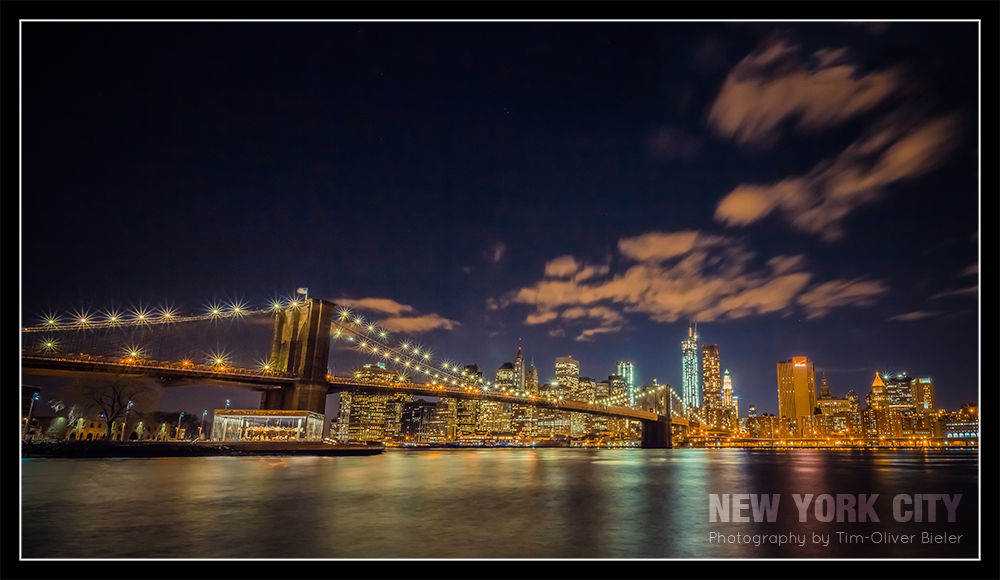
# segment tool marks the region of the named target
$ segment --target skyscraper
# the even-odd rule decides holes
[[[538,394],[539,390],[539,385],[537,369],[532,361],[530,367],[526,370],[525,389],[530,394]]]
[[[818,420],[822,422],[820,434],[831,435],[842,435],[854,432],[851,427],[852,419],[852,402],[848,397],[841,398],[833,397],[824,371],[821,381],[820,397],[815,403],[822,413]],[[856,406],[856,397],[853,405]]]
[[[632,362],[624,361],[619,361],[617,367],[617,375],[621,376],[625,381],[627,386],[628,400],[630,406],[634,406],[636,398],[636,390],[634,372],[634,367]]]
[[[624,379],[618,375],[610,375],[607,380],[608,386],[608,396],[614,399],[622,399],[626,393],[627,386]],[[609,418],[606,423],[609,430],[618,434],[628,436],[629,421],[623,418]]]
[[[913,396],[912,379],[903,373],[893,375],[889,375],[882,378],[885,385],[885,392],[888,405],[900,412],[905,413],[913,413],[915,406],[913,400]]]
[[[512,363],[506,362],[497,371],[495,378],[495,383],[494,388],[501,392],[505,392],[514,390],[516,372]]]
[[[723,382],[722,421],[721,426],[726,429],[733,430],[737,429],[738,413],[737,403],[738,398],[733,395],[732,383],[730,374],[727,368],[724,373],[723,378]]]
[[[912,386],[913,392],[912,399],[917,413],[923,415],[931,414],[937,411],[935,394],[933,382],[932,378],[916,378],[912,380]]]
[[[867,407],[864,414],[865,420],[865,428],[868,435],[872,437],[877,437],[881,435],[889,435],[891,431],[890,426],[889,406],[885,390],[885,384],[879,374],[880,373],[876,373],[869,393],[867,397]]]
[[[522,437],[530,437],[534,434],[536,419],[536,408],[532,406],[513,404],[510,409],[512,431]],[[529,394],[529,374],[526,370],[522,350],[519,346],[513,365],[513,390],[520,394]],[[537,392],[537,374],[533,366],[529,371],[534,371],[534,392]]]
[[[519,346],[513,365],[514,372],[513,383],[513,389],[520,393],[525,393],[526,382],[524,358],[520,347]]]
[[[787,426],[793,436],[803,436],[803,429],[811,425],[812,417],[816,404],[814,365],[804,357],[794,357],[787,361],[777,363],[777,371],[779,402],[779,416]]]
[[[477,430],[481,433],[493,433],[501,431],[509,431],[511,427],[511,411],[510,404],[493,401],[481,401]],[[506,362],[497,371],[495,379],[494,389],[499,392],[510,392],[514,390],[515,376],[514,364]]]
[[[556,359],[555,372],[558,385],[558,392],[564,396],[570,396],[577,391],[579,384],[579,362],[570,357],[560,357]]]
[[[474,437],[479,419],[481,401],[464,399],[459,399],[456,405],[456,438],[469,437]],[[482,387],[483,376],[478,366],[474,364],[465,366],[463,374],[463,386],[469,389],[477,389]]]
[[[699,407],[701,403],[700,391],[699,386],[700,382],[698,358],[697,336],[689,325],[689,337],[682,342],[682,399],[685,407],[684,411],[686,415],[688,410]]]
[[[715,427],[722,428],[723,403],[722,380],[718,345],[704,345],[702,349],[703,377],[703,385],[704,389],[702,406],[705,420]]]

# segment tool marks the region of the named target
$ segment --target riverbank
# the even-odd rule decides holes
[[[109,441],[75,441],[55,443],[24,443],[21,448],[22,458],[120,458],[143,457],[204,457],[227,456],[357,456],[376,455],[385,451],[383,446],[337,445],[320,442],[204,442],[200,441],[180,442],[131,442]]]

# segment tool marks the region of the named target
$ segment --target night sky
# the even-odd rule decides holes
[[[681,343],[693,321],[704,344],[719,344],[722,368],[730,371],[741,411],[778,413],[776,362],[806,355],[827,378],[834,396],[867,395],[876,371],[934,378],[939,406],[952,410],[979,399],[979,25],[975,22],[694,23],[24,22],[21,29],[21,325],[34,325],[46,313],[166,304],[196,313],[212,301],[242,300],[257,307],[306,286],[310,297],[334,301],[457,364],[478,364],[489,378],[521,348],[544,382],[553,381],[556,356],[579,358],[582,375],[605,380],[620,359],[634,362],[639,383],[681,385]],[[214,390],[205,403],[186,388],[164,403],[193,413],[223,397]],[[357,354],[336,349],[332,364],[338,373],[360,363]],[[251,406],[258,395],[238,390]]]

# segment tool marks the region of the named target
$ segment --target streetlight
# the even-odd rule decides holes
[[[177,427],[176,438],[179,439],[180,437],[180,426],[185,412],[181,412],[179,416]]]
[[[25,422],[25,425],[22,432],[22,440],[26,437],[29,429],[33,412],[33,408],[35,401],[39,399],[40,397],[39,393],[35,392],[32,397],[29,408],[29,412]]]
[[[230,401],[228,398],[226,401],[226,407],[224,408],[229,409],[230,407]]]
[[[205,438],[204,437],[204,423],[207,416],[207,410],[204,410],[200,429],[199,434],[199,439]]]

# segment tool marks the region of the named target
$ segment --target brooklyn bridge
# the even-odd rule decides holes
[[[491,383],[465,367],[433,359],[430,350],[405,341],[394,345],[386,331],[328,300],[300,299],[273,302],[267,309],[251,309],[240,303],[209,306],[203,314],[183,315],[171,309],[139,309],[126,313],[111,311],[98,315],[79,311],[68,317],[47,316],[38,325],[22,328],[22,373],[29,374],[75,375],[95,373],[126,373],[148,376],[165,386],[198,385],[236,386],[261,392],[260,410],[325,412],[327,395],[337,392],[384,393],[497,402],[634,421],[641,423],[641,448],[671,448],[671,429],[686,429],[689,421],[676,411],[677,395],[667,384],[644,392],[632,399],[619,397],[585,400],[515,390]],[[345,344],[395,370],[374,381],[355,373],[330,373],[331,348]],[[270,346],[253,367],[236,364],[253,356],[238,349],[247,348],[247,337],[258,333],[271,330]],[[233,345],[200,352],[202,356],[190,356],[191,344],[210,338],[217,344],[231,340]]]

